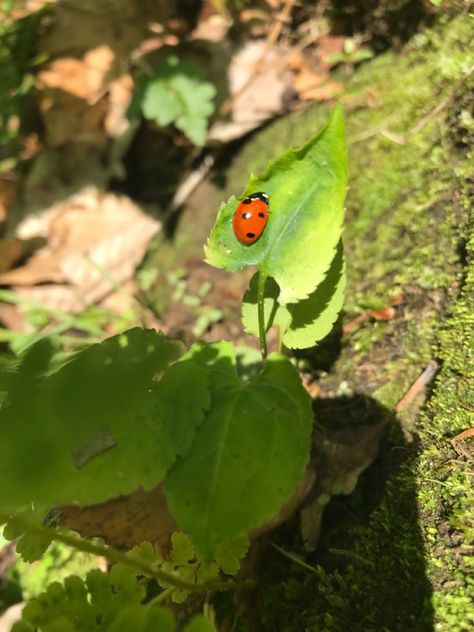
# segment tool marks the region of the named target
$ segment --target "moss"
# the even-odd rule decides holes
[[[464,15],[451,20],[441,20],[436,27],[415,37],[401,54],[388,53],[361,67],[348,86],[348,104],[367,94],[372,107],[348,107],[347,118],[351,171],[345,239],[348,255],[349,277],[345,323],[368,307],[395,304],[395,318],[378,324],[367,319],[340,343],[340,353],[331,370],[320,379],[322,392],[337,393],[342,382],[349,392],[367,394],[391,410],[434,357],[442,365],[428,403],[420,409],[420,402],[400,413],[384,441],[379,459],[362,477],[356,491],[349,498],[333,498],[328,507],[314,576],[304,575],[272,556],[262,592],[263,630],[327,632],[349,629],[356,632],[426,630],[448,631],[467,630],[474,621],[472,593],[473,491],[469,484],[469,464],[455,453],[449,439],[472,425],[472,404],[462,402],[474,377],[474,280],[470,181],[472,135],[473,75],[465,75],[474,62],[472,22]],[[228,193],[242,190],[249,172],[256,172],[288,145],[299,145],[324,121],[327,111],[320,106],[276,123],[255,137],[237,157],[228,173]]]

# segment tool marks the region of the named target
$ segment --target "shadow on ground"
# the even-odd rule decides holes
[[[259,609],[261,618],[259,630],[277,632],[337,632],[344,629],[353,632],[429,632],[433,630],[433,611],[430,598],[432,591],[426,574],[423,541],[418,522],[414,468],[418,451],[417,442],[405,439],[400,423],[394,415],[372,398],[364,395],[316,400],[314,404],[317,429],[316,448],[320,477],[312,502],[325,506],[316,550],[305,557],[307,563],[314,567],[314,572],[296,564],[273,549],[269,551],[262,571]],[[286,550],[305,556],[296,518],[293,524],[284,527],[274,534],[273,541]],[[348,495],[341,495],[341,481],[346,481],[350,488],[350,476],[359,474],[373,445],[374,431],[384,426],[377,456],[371,465],[361,473],[353,492]],[[332,477],[334,481],[332,493],[326,493]],[[326,443],[333,445],[331,450],[317,448]]]

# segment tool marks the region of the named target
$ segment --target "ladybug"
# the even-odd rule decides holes
[[[238,241],[245,245],[251,245],[257,241],[261,236],[265,228],[268,218],[269,212],[268,208],[269,204],[269,198],[267,194],[263,192],[255,192],[242,200],[238,205],[233,216],[233,231]]]

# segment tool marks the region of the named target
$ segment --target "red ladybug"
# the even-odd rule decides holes
[[[269,212],[268,208],[269,204],[269,198],[267,194],[262,192],[255,192],[244,199],[238,204],[233,217],[233,230],[236,237],[243,245],[250,245],[256,242],[262,234],[265,228],[268,218]]]

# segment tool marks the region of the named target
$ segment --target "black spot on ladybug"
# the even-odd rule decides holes
[[[259,212],[258,216],[261,218],[264,218],[265,216],[265,214],[263,212]]]
[[[250,212],[245,212],[244,214],[243,212],[242,218],[245,219],[250,219],[252,217],[252,213]]]
[[[248,238],[253,239],[256,235],[254,233],[248,232],[246,235]]]

